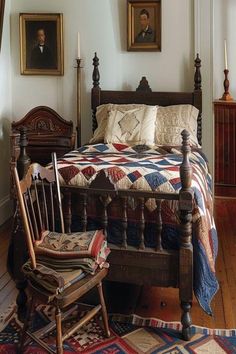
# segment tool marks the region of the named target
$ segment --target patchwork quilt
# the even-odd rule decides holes
[[[164,147],[140,145],[130,146],[123,144],[96,144],[94,145],[86,145],[77,150],[70,152],[58,161],[59,176],[61,185],[80,186],[89,186],[101,170],[104,172],[116,189],[132,189],[163,192],[174,192],[178,193],[181,187],[179,168],[183,158],[179,148],[170,146]],[[208,314],[212,313],[210,303],[218,288],[218,284],[215,274],[215,261],[218,247],[216,231],[213,216],[212,193],[212,182],[206,158],[200,149],[193,148],[189,158],[193,169],[192,187],[194,192],[193,228],[194,272],[194,288],[195,294],[201,306]],[[178,204],[174,201],[165,201],[163,207],[163,232],[162,239],[164,247],[177,249],[179,245],[179,231]],[[146,204],[145,210],[147,223],[145,229],[145,246],[155,246],[155,224],[156,208],[155,201],[149,200]],[[108,226],[108,242],[121,243],[121,222],[119,218],[121,207],[115,200],[110,206],[111,217],[115,221]],[[136,205],[130,206],[128,232],[128,244],[135,244],[138,238],[137,233],[137,222],[139,218],[138,211],[134,210]],[[99,222],[99,210],[96,209],[96,205],[92,205],[88,212],[92,223]],[[96,224],[96,228],[100,226]]]

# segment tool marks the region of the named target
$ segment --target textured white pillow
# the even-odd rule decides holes
[[[143,104],[124,104],[122,105],[114,104],[108,103],[110,104],[104,104],[97,107],[96,116],[98,126],[94,133],[93,137],[91,138],[89,142],[92,143],[97,143],[104,142],[105,131],[107,126],[108,116],[110,111],[113,110],[117,109],[125,111],[141,107],[145,107],[145,105]]]
[[[105,143],[117,143],[138,144],[142,144],[153,145],[154,143],[155,126],[157,110],[157,106],[146,106],[128,110],[129,111],[118,109],[110,111],[106,130],[105,135]]]
[[[174,106],[159,107],[157,111],[156,124],[155,139],[155,143],[159,145],[182,145],[182,140],[181,133],[184,128],[190,133],[190,143],[195,146],[199,146],[197,139],[197,120],[199,112],[197,108],[191,105],[172,105]]]

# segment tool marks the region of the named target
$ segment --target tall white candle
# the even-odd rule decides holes
[[[228,66],[227,53],[227,47],[226,38],[224,41],[224,50],[225,64],[225,69],[228,70]]]
[[[77,56],[78,54],[78,59],[80,59],[80,34],[78,31],[78,53]]]

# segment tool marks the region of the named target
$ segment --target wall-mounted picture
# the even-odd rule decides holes
[[[3,30],[3,26],[4,12],[5,4],[5,0],[0,0],[0,50],[1,50],[2,34]]]
[[[143,0],[127,0],[127,31],[128,29],[127,38],[127,47],[128,51],[161,51],[161,0],[151,0],[147,1]]]
[[[28,75],[63,75],[64,71],[64,59],[63,36],[63,14],[48,14],[44,13],[38,14],[28,13],[20,14],[20,40],[21,62],[21,74]]]

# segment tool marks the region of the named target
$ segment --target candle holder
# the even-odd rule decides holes
[[[77,133],[77,148],[81,146],[81,71],[82,67],[81,66],[82,60],[79,58],[76,59],[77,64],[77,68],[76,66],[77,72],[77,125],[76,129]]]
[[[225,76],[224,83],[224,93],[222,97],[221,96],[220,100],[228,101],[232,101],[233,99],[229,92],[229,87],[230,85],[228,77],[229,71],[230,70],[226,69],[224,71]]]

